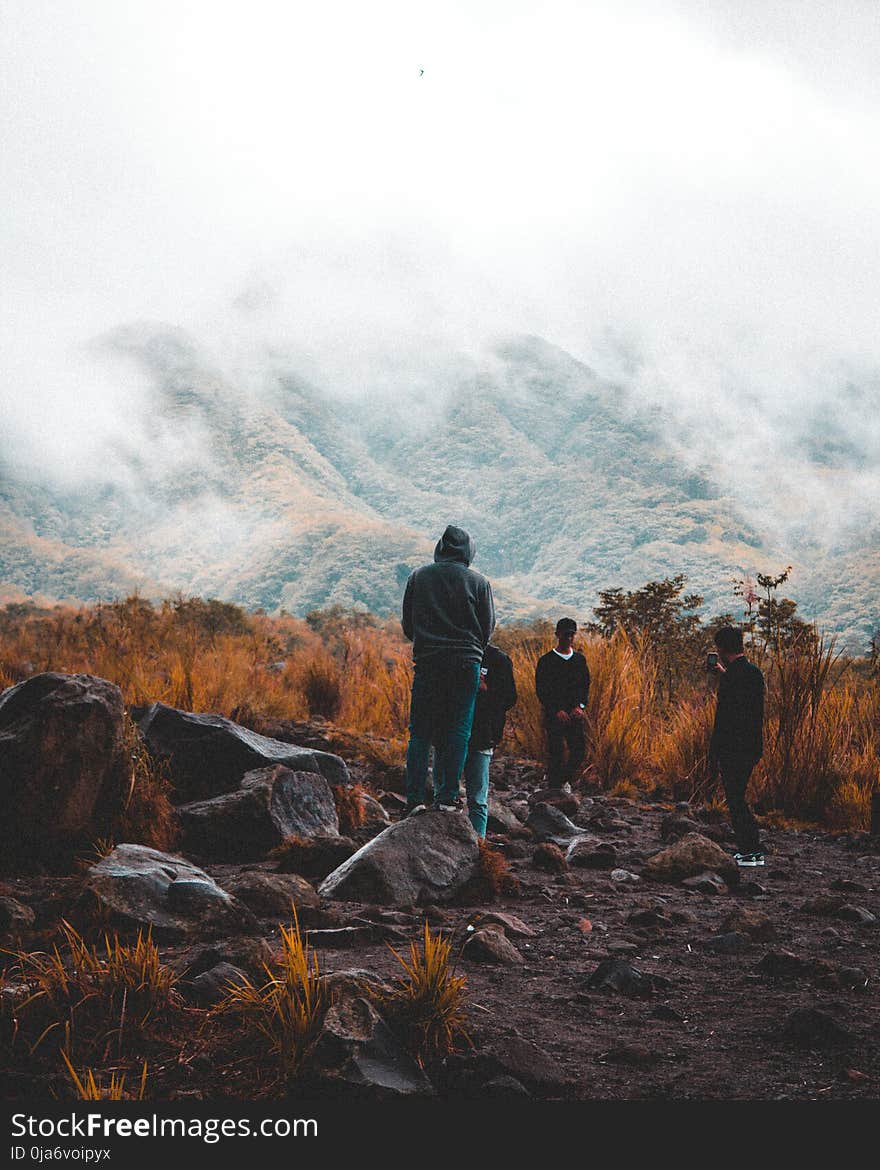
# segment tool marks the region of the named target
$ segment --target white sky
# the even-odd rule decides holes
[[[127,401],[143,388],[83,355],[88,340],[117,325],[147,319],[185,327],[230,368],[254,370],[266,345],[290,348],[323,383],[348,392],[392,386],[398,393],[445,376],[444,352],[477,350],[501,333],[536,332],[613,376],[625,374],[649,398],[673,403],[687,435],[707,419],[725,434],[739,428],[747,401],[752,461],[769,459],[804,412],[834,409],[845,380],[875,385],[880,362],[880,80],[880,5],[873,0],[635,0],[560,2],[207,2],[154,0],[0,0],[0,294],[0,413],[7,442],[73,474],[86,474],[99,439],[131,424]],[[855,434],[872,468],[880,465],[880,430],[872,418],[835,417]],[[627,371],[620,352],[637,357]]]

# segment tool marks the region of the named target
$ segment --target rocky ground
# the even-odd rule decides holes
[[[259,979],[261,964],[279,953],[278,922],[289,922],[291,899],[342,1005],[325,1028],[309,1092],[437,1093],[445,1097],[604,1099],[790,1099],[875,1098],[880,1084],[878,925],[880,917],[880,847],[869,837],[765,826],[767,866],[738,872],[730,863],[733,843],[720,812],[584,792],[549,800],[533,764],[502,758],[494,763],[489,844],[508,863],[501,893],[490,890],[472,832],[461,814],[430,812],[400,823],[400,771],[351,757],[349,776],[369,788],[364,821],[347,837],[325,822],[330,813],[313,794],[321,773],[263,769],[214,806],[192,801],[181,817],[203,852],[181,845],[178,861],[131,847],[68,876],[9,873],[0,892],[0,928],[8,948],[43,949],[55,938],[61,917],[83,922],[84,899],[97,897],[106,923],[152,923],[164,959],[178,970],[185,1002],[174,1022],[142,1041],[137,1056],[149,1062],[151,1095],[158,1099],[272,1093],[265,1045],[218,1026],[207,1010],[240,971]],[[452,939],[459,971],[467,976],[469,1044],[417,1064],[361,995],[364,978],[378,986],[401,973],[390,946],[405,954],[426,922]],[[267,855],[271,829],[250,810],[242,840],[260,841],[260,857],[237,858],[228,822],[256,800],[278,820],[277,801],[301,801],[306,776],[311,844]],[[19,1046],[0,1060],[0,1085],[7,1100],[53,1090],[64,1084],[44,1048],[31,1058]],[[278,726],[272,742],[296,739],[326,772],[340,769],[319,755],[340,745],[326,729]],[[21,993],[12,974],[4,987],[4,1011],[12,1012]],[[160,902],[132,903],[130,891],[140,880]]]

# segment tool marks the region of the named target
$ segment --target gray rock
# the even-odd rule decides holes
[[[850,922],[860,925],[873,925],[877,921],[875,915],[863,907],[846,904],[836,912],[835,917],[841,920]]]
[[[328,1010],[309,1061],[309,1072],[323,1080],[343,1084],[362,1093],[382,1097],[425,1096],[433,1093],[432,1086],[416,1061],[401,1047],[376,1008],[367,997],[343,994]]]
[[[853,1042],[853,1036],[828,1013],[818,1008],[798,1008],[789,1014],[782,1027],[782,1037],[787,1042],[803,1048],[825,1050],[850,1047]]]
[[[225,1000],[233,986],[242,986],[248,982],[248,976],[239,968],[227,962],[222,962],[198,975],[188,983],[180,984],[185,996],[193,1002],[201,1006],[213,1006]]]
[[[311,881],[321,881],[357,852],[360,847],[358,843],[349,837],[335,836],[316,836],[308,838],[297,838],[289,839],[271,853],[270,859],[276,862],[278,872],[299,874]]]
[[[614,868],[610,874],[610,880],[614,883],[621,885],[630,884],[638,884],[643,880],[640,876],[622,868]]]
[[[651,980],[645,974],[622,959],[609,958],[602,961],[587,980],[587,987],[591,990],[609,990],[630,998],[640,998],[650,995],[652,990]]]
[[[247,773],[236,790],[202,801],[181,805],[176,809],[187,849],[211,860],[232,861],[259,860],[289,837],[338,836],[339,824],[333,794],[326,779],[316,772],[299,772],[277,765]]]
[[[394,824],[374,838],[324,879],[318,891],[321,896],[330,899],[380,903],[395,906],[408,906],[447,902],[454,897],[477,875],[479,864],[479,841],[467,818],[459,813],[427,812]]]
[[[340,757],[326,752],[304,748],[260,735],[218,715],[186,712],[155,702],[138,721],[141,731],[152,754],[167,761],[177,797],[180,802],[193,802],[235,790],[247,773],[280,764],[296,772],[318,772],[331,784],[350,784],[350,778],[346,766]]]
[[[507,803],[490,794],[488,802],[488,813],[487,828],[489,832],[506,834],[521,832],[524,825]]]
[[[543,1095],[549,1095],[566,1088],[570,1082],[557,1059],[535,1044],[519,1037],[510,1036],[497,1040],[485,1055],[498,1074],[514,1078],[532,1092]]]
[[[476,963],[492,965],[522,965],[524,961],[523,957],[513,944],[508,940],[500,926],[489,926],[478,929],[469,936],[463,948],[463,956]]]
[[[534,938],[538,936],[538,932],[526,924],[523,920],[512,914],[493,911],[481,911],[471,915],[471,920],[476,928],[491,925],[500,926],[508,937],[519,938]]]
[[[308,912],[320,908],[321,900],[311,883],[297,874],[266,873],[260,870],[247,870],[226,881],[226,889],[257,915],[263,917],[271,916],[287,920],[291,918],[291,906],[295,907],[301,923],[309,921]]]
[[[152,929],[156,939],[172,941],[201,933],[229,933],[254,929],[255,921],[250,911],[216,884],[211,877],[185,859],[140,845],[122,844],[89,869],[84,884],[85,898],[95,898],[100,913],[107,916],[121,927],[129,929]]]
[[[692,877],[684,879],[681,884],[684,888],[709,895],[727,894],[728,890],[726,883],[717,873],[707,871]]]
[[[573,840],[568,847],[566,857],[569,864],[574,867],[601,870],[609,870],[616,867],[616,849],[609,843],[603,843],[588,837],[582,837]]]
[[[33,909],[10,896],[0,896],[0,936],[14,937],[33,927],[36,919]]]
[[[709,938],[703,944],[706,949],[718,953],[727,954],[740,953],[749,949],[750,941],[748,935],[738,932],[729,932],[716,935]]]
[[[556,843],[565,842],[573,838],[583,835],[583,831],[576,825],[559,809],[553,805],[543,802],[535,805],[528,817],[526,824],[539,842],[552,841]]]
[[[660,882],[679,882],[707,871],[717,873],[730,885],[739,882],[738,868],[730,856],[716,843],[698,833],[689,833],[680,840],[649,858],[642,870],[644,878]]]
[[[113,819],[121,812],[128,790],[130,766],[123,744],[123,701],[120,689],[104,679],[84,674],[43,673],[5,690],[0,697],[0,851],[6,870],[37,864],[66,869],[75,850],[111,833]]]
[[[722,921],[721,928],[723,932],[737,931],[759,941],[770,941],[775,937],[776,931],[775,925],[768,915],[753,907],[737,907],[729,912]]]

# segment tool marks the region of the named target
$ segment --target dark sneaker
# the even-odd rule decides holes
[[[752,867],[763,866],[765,862],[764,854],[759,851],[748,853],[738,853],[734,855],[734,860],[737,865],[741,867]]]
[[[439,803],[434,805],[435,809],[442,812],[464,812],[464,803],[459,799],[452,803]]]

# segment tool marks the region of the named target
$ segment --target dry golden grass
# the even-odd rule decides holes
[[[127,1095],[125,1091],[126,1072],[111,1071],[109,1083],[100,1086],[92,1068],[87,1069],[78,1074],[66,1053],[62,1049],[61,1054],[67,1074],[79,1100],[110,1100],[115,1101],[128,1099],[141,1100],[145,1098],[148,1069],[147,1062],[143,1062],[141,1075],[137,1091]]]
[[[330,1001],[324,978],[320,973],[317,957],[302,939],[295,909],[293,907],[294,923],[292,927],[279,926],[282,946],[281,960],[277,971],[264,966],[267,982],[258,988],[248,981],[232,986],[226,998],[215,1010],[215,1015],[235,1017],[256,1030],[268,1043],[282,1081],[294,1076],[299,1072],[318,1033]]]
[[[339,785],[332,788],[339,824],[340,834],[350,836],[366,821],[366,813],[362,798],[368,794],[362,785],[356,785]]]
[[[487,843],[485,839],[480,839],[479,844],[479,874],[490,898],[505,895],[513,895],[520,889],[520,883],[512,872],[509,863],[502,853]]]
[[[384,766],[404,761],[412,670],[409,649],[396,622],[361,621],[335,613],[330,624],[246,613],[219,603],[177,598],[155,607],[134,596],[111,606],[31,612],[21,606],[8,617],[0,610],[0,682],[13,683],[39,670],[89,671],[118,683],[129,705],[160,701],[193,710],[219,713],[258,727],[262,720],[331,717],[336,728],[358,737],[357,754]],[[766,808],[851,829],[867,828],[872,793],[878,789],[877,747],[880,736],[880,681],[858,675],[820,638],[815,646],[808,645],[759,662],[768,680],[765,759],[755,772],[751,790]],[[710,683],[683,683],[672,701],[659,683],[659,669],[649,643],[618,632],[612,638],[580,638],[591,672],[584,780],[611,791],[668,789],[674,797],[709,800],[715,794],[705,763],[715,699]],[[496,639],[512,657],[519,700],[509,717],[506,744],[522,757],[544,758],[544,728],[533,684],[536,659],[553,644],[546,624],[500,630]],[[131,741],[135,781],[122,827],[113,832],[161,846],[172,842],[163,782]]]
[[[414,941],[410,946],[410,955],[408,960],[389,947],[405,973],[397,979],[394,989],[381,1000],[389,1014],[413,1039],[417,1051],[437,1050],[451,1052],[459,1039],[467,1039],[466,1024],[467,978],[456,973],[455,965],[451,961],[451,942],[438,933],[433,935],[426,920],[421,950]]]
[[[89,944],[68,922],[61,921],[62,943],[48,952],[16,952],[9,979],[28,988],[28,994],[16,1007],[16,1026],[32,1053],[51,1035],[58,1041],[62,1050],[71,1059],[75,1048],[121,1053],[128,1037],[142,1034],[154,1020],[164,1017],[178,1005],[175,971],[162,962],[150,935],[138,934],[135,943],[122,943],[117,936],[105,937],[103,947]]]

